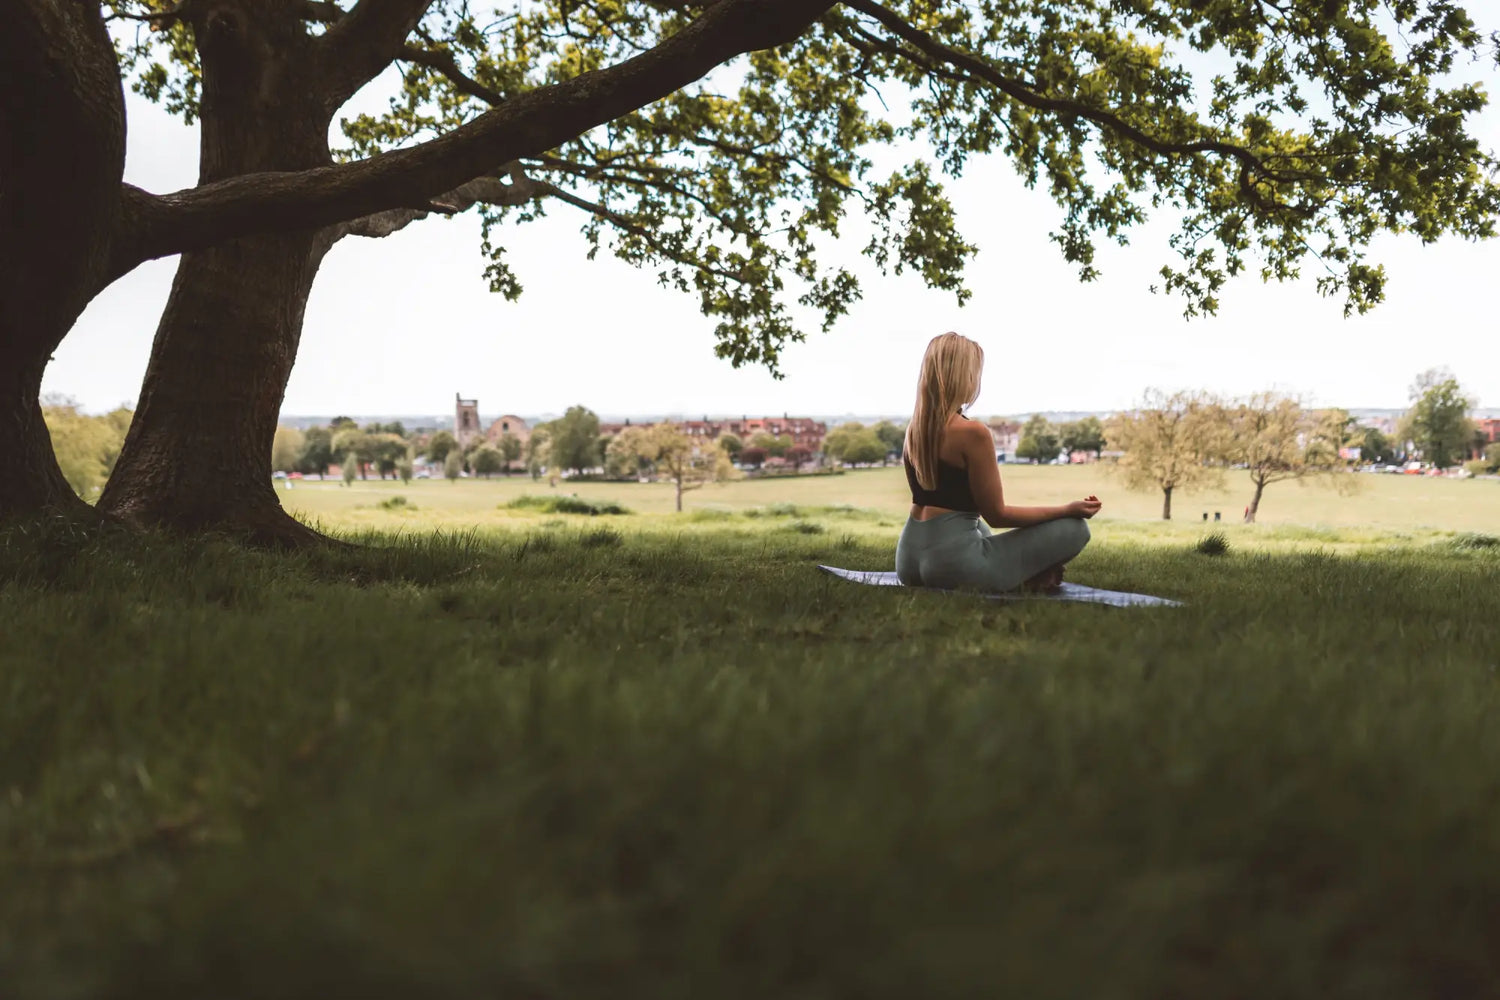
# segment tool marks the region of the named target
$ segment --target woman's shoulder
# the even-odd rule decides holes
[[[990,432],[984,424],[960,414],[955,414],[947,426],[948,433],[954,435],[957,440],[982,440],[987,441],[991,440]]]

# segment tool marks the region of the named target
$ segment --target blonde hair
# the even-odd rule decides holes
[[[915,407],[906,432],[905,451],[914,468],[919,485],[928,490],[937,488],[939,456],[943,435],[948,419],[978,398],[984,353],[979,344],[954,332],[947,332],[932,339],[928,344],[921,366]]]

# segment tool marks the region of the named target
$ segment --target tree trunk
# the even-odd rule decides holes
[[[97,6],[70,0],[24,0],[7,6],[5,31],[0,32],[0,519],[46,513],[89,514],[60,473],[39,404],[41,378],[51,355],[106,278],[111,244],[118,226],[124,158],[124,108],[118,66]]]
[[[1164,487],[1164,494],[1163,511],[1162,516],[1164,520],[1171,520],[1171,510],[1173,487]]]
[[[680,476],[675,479],[676,492],[675,490],[676,504],[676,512],[681,513],[683,508],[683,481]]]
[[[128,521],[186,531],[227,531],[261,544],[296,546],[322,538],[284,513],[271,479],[270,454],[284,392],[297,353],[305,307],[316,272],[333,239],[330,232],[305,231],[241,239],[183,255],[157,332],[140,399],[118,463],[100,502],[105,511]],[[258,171],[307,169],[331,163],[326,134],[332,117],[302,65],[306,36],[294,15],[269,9],[255,18],[234,7],[217,9],[194,22],[204,69],[200,183]]]
[[[1248,507],[1243,521],[1248,524],[1255,523],[1258,510],[1259,503],[1262,497],[1265,483],[1256,480],[1255,487],[1252,499]]]

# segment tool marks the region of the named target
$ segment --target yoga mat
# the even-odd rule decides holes
[[[961,592],[988,599],[1005,601],[1046,600],[1103,604],[1116,607],[1149,606],[1181,607],[1182,602],[1150,595],[1105,590],[1064,582],[1058,592],[1045,594],[1021,592],[997,593]],[[894,571],[860,571],[820,565],[820,569],[837,577],[857,583],[876,586],[902,587]],[[913,588],[938,590],[947,593],[961,593],[935,588]]]

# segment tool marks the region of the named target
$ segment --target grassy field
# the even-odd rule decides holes
[[[1116,609],[859,588],[818,574],[816,562],[885,569],[903,506],[894,472],[732,485],[692,493],[689,513],[668,515],[661,487],[580,484],[577,490],[645,513],[594,517],[497,508],[534,483],[304,485],[282,495],[305,515],[354,534],[358,547],[289,556],[41,524],[0,530],[0,996],[54,1000],[89,997],[958,998],[1487,997],[1500,991],[1500,538],[1494,537],[1497,484],[1379,479],[1352,501],[1287,486],[1267,497],[1267,521],[1313,501],[1325,512],[1303,524],[1226,525],[1228,555],[1198,554],[1202,522],[1148,523],[1149,504],[1065,470],[1015,470],[1006,481],[1027,503],[1109,488],[1110,511],[1070,578],[1186,599],[1183,609]]]
[[[1202,514],[1223,513],[1219,527],[1250,544],[1273,544],[1322,536],[1347,542],[1363,538],[1430,537],[1456,532],[1500,530],[1500,480],[1455,480],[1414,476],[1360,475],[1352,480],[1361,488],[1347,497],[1322,487],[1283,483],[1268,488],[1256,526],[1239,523],[1251,490],[1243,472],[1230,473],[1224,492],[1176,496],[1172,523],[1160,522],[1161,496],[1127,492],[1100,467],[1007,466],[1001,471],[1008,501],[1023,504],[1062,503],[1094,492],[1104,498],[1107,505],[1095,521],[1095,531],[1127,537],[1186,538],[1203,532]],[[674,516],[674,493],[669,483],[563,482],[556,487],[521,476],[488,480],[364,481],[347,488],[336,482],[302,482],[281,493],[283,504],[300,517],[335,529],[524,528],[536,522],[533,511],[505,508],[519,496],[574,495],[589,500],[618,502],[640,515],[672,515],[670,523],[680,526],[710,523],[715,514],[743,512],[789,504],[812,508],[852,506],[873,514],[856,526],[874,536],[898,531],[910,504],[903,473],[897,468],[848,471],[840,475],[749,479],[707,486],[685,494],[685,519]],[[409,502],[393,510],[380,506],[398,495]]]

